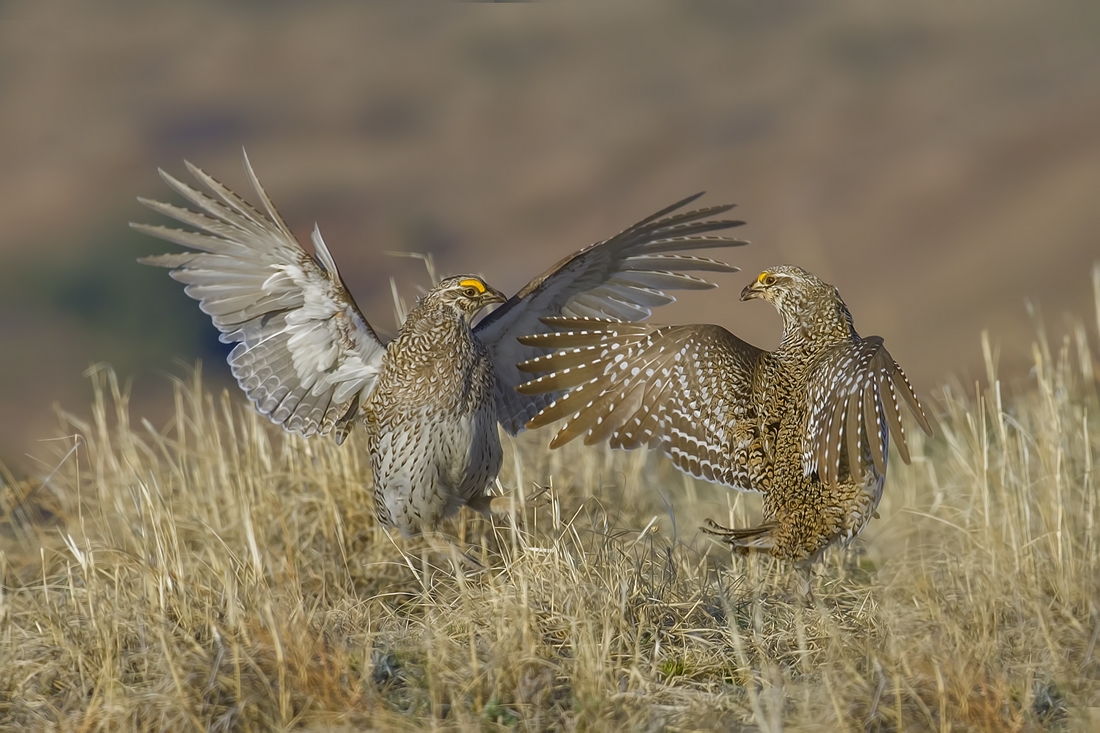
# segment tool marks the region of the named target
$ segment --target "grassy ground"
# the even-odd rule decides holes
[[[511,442],[501,483],[518,497],[514,522],[462,515],[443,537],[402,540],[377,527],[369,495],[369,465],[361,445],[287,437],[242,406],[238,395],[208,395],[198,379],[176,386],[176,418],[163,429],[129,420],[125,397],[110,372],[97,373],[98,397],[90,425],[69,417],[55,472],[43,483],[3,481],[0,538],[0,727],[76,730],[460,729],[465,730],[1093,730],[1100,726],[1100,503],[1093,461],[1100,450],[1100,398],[1085,326],[1064,344],[1049,345],[1040,329],[1033,378],[1012,395],[996,381],[993,353],[986,384],[947,387],[932,401],[938,436],[915,445],[913,466],[894,460],[879,517],[850,549],[832,551],[818,570],[812,601],[799,596],[789,569],[766,558],[738,558],[697,534],[701,518],[748,523],[755,508],[749,498],[686,480],[658,457],[573,447],[549,454],[544,433]],[[522,496],[553,480],[553,489],[528,507]]]

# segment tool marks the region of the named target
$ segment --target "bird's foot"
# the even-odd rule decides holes
[[[711,519],[708,518],[704,520],[705,526],[701,528],[706,533],[718,536],[725,536],[734,531],[731,529],[718,524]]]
[[[753,528],[728,528],[718,524],[712,520],[707,519],[702,530],[707,533],[721,538],[737,552],[741,554],[746,554],[752,551],[767,551],[774,548],[774,540],[772,533],[776,525],[770,521]]]
[[[538,490],[531,494],[521,497],[516,491],[503,496],[487,495],[476,497],[467,503],[471,508],[485,516],[500,515],[511,517],[520,512],[523,507],[537,507],[545,505],[550,502],[549,488],[535,486]]]
[[[552,501],[551,491],[554,486],[541,486],[533,482],[534,492],[526,495],[523,499],[524,503],[529,507],[534,507],[536,508],[550,505]]]

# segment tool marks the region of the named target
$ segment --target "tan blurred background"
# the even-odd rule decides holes
[[[698,3],[673,7],[646,3],[515,4],[48,2],[0,3],[0,460],[18,472],[40,472],[41,439],[53,435],[51,403],[84,413],[91,392],[82,372],[93,362],[109,362],[132,381],[138,412],[163,422],[171,375],[202,357],[211,380],[227,378],[213,330],[166,273],[137,265],[134,258],[168,248],[127,230],[128,220],[155,221],[134,197],[166,197],[157,166],[179,174],[185,157],[243,192],[242,145],[292,228],[304,238],[317,221],[368,319],[393,331],[389,276],[396,275],[409,299],[426,280],[422,266],[385,255],[387,250],[431,251],[443,273],[478,272],[511,291],[557,259],[691,192],[707,189],[709,202],[737,201],[752,247],[728,253],[746,272],[723,278],[723,290],[695,295],[659,313],[659,320],[719,322],[764,347],[777,343],[779,319],[764,303],[739,303],[735,295],[758,269],[785,262],[803,265],[840,287],[863,334],[880,334],[920,388],[928,391],[952,374],[968,379],[982,374],[979,332],[987,326],[1002,345],[1002,367],[1024,376],[1031,330],[1023,300],[1040,302],[1053,332],[1063,330],[1066,314],[1092,314],[1088,270],[1100,252],[1100,7],[1093,3]]]

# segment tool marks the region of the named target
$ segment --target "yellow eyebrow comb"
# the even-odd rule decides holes
[[[483,282],[477,279],[469,278],[460,281],[459,284],[462,287],[473,287],[481,294],[486,293],[486,287]]]

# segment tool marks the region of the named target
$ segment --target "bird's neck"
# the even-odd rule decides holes
[[[783,312],[784,329],[777,355],[797,356],[801,359],[814,356],[827,350],[840,343],[850,343],[860,338],[855,330],[850,313],[842,301],[837,300],[811,309],[793,309]]]
[[[459,339],[463,342],[472,340],[472,332],[465,318],[453,308],[444,305],[422,304],[409,312],[399,331],[397,339],[406,342],[426,339],[439,345]]]

